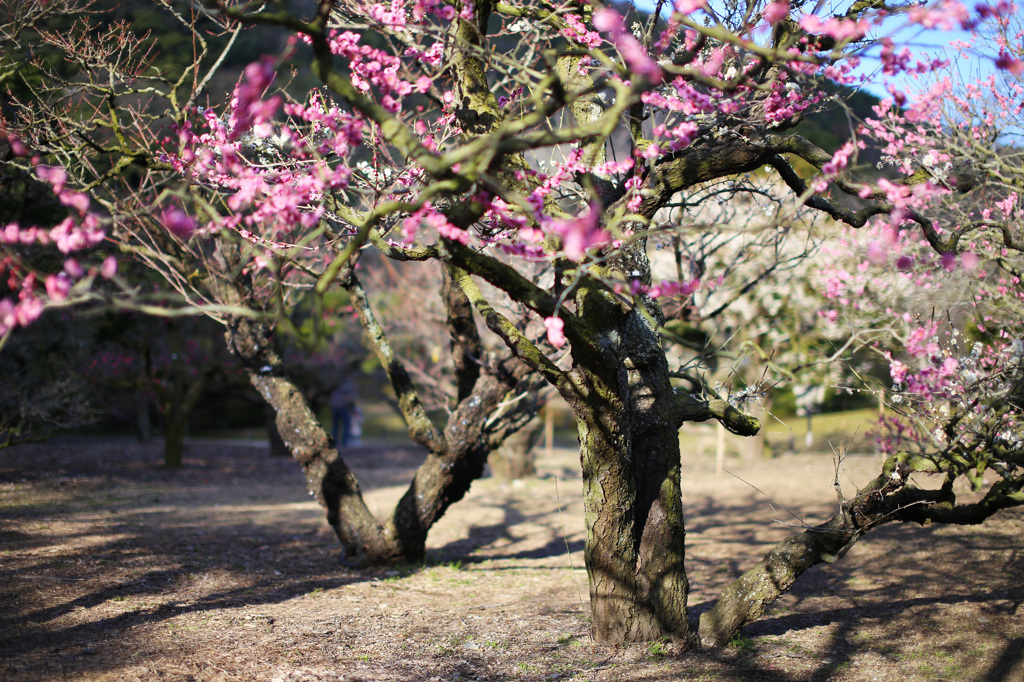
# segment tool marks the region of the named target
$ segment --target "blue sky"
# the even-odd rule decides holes
[[[897,44],[909,47],[917,59],[930,60],[936,57],[950,60],[965,78],[986,77],[996,70],[991,58],[978,56],[964,61],[958,53],[950,48],[950,42],[970,39],[970,32],[962,30],[945,31],[932,29],[925,29],[917,25],[908,26],[905,17],[894,17],[870,32],[872,37],[890,36]],[[869,81],[863,89],[879,97],[888,97],[881,75],[878,55],[881,47],[876,45],[866,52],[857,73],[869,76]],[[823,18],[844,11],[849,1],[822,0],[817,14]],[[895,86],[910,95],[912,90],[922,88],[921,83],[902,75],[892,79]],[[634,0],[638,7],[647,11],[653,11],[655,4],[654,0]],[[809,1],[804,6],[809,13],[814,7]],[[712,8],[722,0],[708,0]],[[795,5],[800,7],[799,0],[790,0]]]

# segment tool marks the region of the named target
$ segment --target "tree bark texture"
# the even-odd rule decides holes
[[[680,483],[679,419],[666,358],[657,333],[637,309],[623,309],[617,300],[596,291],[583,293],[576,299],[582,319],[600,319],[606,332],[604,351],[595,356],[585,352],[575,353],[570,392],[563,392],[576,416],[580,438],[587,533],[585,551],[591,593],[593,637],[600,643],[649,641],[665,635],[688,638],[687,609],[688,584],[685,571],[684,528]]]

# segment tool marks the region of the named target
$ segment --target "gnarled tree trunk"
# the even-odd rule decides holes
[[[680,492],[678,435],[671,425],[641,434],[633,432],[612,400],[610,405],[573,404],[580,431],[586,526],[585,556],[590,586],[593,637],[600,643],[648,641],[667,635],[684,638],[688,635],[686,610],[688,586],[684,564],[684,530]]]
[[[228,319],[226,337],[230,351],[240,359],[253,385],[274,411],[276,427],[293,458],[302,466],[309,488],[326,510],[327,519],[344,549],[344,561],[353,565],[375,565],[422,560],[428,531],[452,504],[461,499],[483,472],[487,456],[534,415],[536,400],[505,401],[512,391],[537,391],[540,381],[523,362],[510,357],[483,370],[478,363],[471,366],[472,378],[461,377],[458,403],[443,432],[435,427],[424,411],[406,369],[394,355],[358,281],[350,274],[346,283],[373,346],[387,372],[407,422],[411,438],[428,450],[411,484],[388,520],[378,520],[366,506],[358,481],[341,457],[330,435],[323,429],[300,389],[286,375],[281,358],[272,348],[269,325],[263,320],[240,317]],[[454,344],[472,347],[475,336],[471,315],[460,289],[451,290],[449,304]],[[235,304],[244,301],[244,290],[236,289],[224,295]]]
[[[666,635],[681,638],[688,638],[687,607],[688,583],[685,570],[685,534],[680,485],[680,456],[678,434],[681,420],[662,343],[651,323],[635,308],[624,308],[618,299],[598,291],[581,293],[577,300],[580,317],[600,319],[606,332],[600,353],[574,352],[575,367],[570,373],[569,391],[563,390],[579,425],[587,533],[585,551],[591,594],[593,636],[597,642],[610,643],[653,640]],[[641,249],[631,252],[646,272],[650,271]]]

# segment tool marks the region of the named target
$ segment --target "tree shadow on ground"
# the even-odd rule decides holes
[[[0,568],[0,659],[64,649],[97,636],[116,639],[137,626],[169,620],[183,613],[197,613],[283,602],[311,592],[376,579],[380,573],[348,571],[337,564],[338,545],[323,527],[322,513],[309,511],[301,474],[293,461],[271,459],[266,449],[231,445],[192,445],[187,449],[185,471],[159,471],[159,445],[141,445],[132,441],[93,443],[93,458],[77,457],[71,450],[81,447],[80,440],[62,439],[44,444],[30,444],[0,451],[0,481],[17,483],[18,496],[8,495],[0,512],[0,552],[6,559]],[[138,607],[103,616],[104,606],[131,600]],[[86,611],[98,614],[87,622],[70,622],[70,616]],[[210,497],[213,490],[230,491],[222,497]]]
[[[399,648],[389,669],[395,679],[423,679],[423,660],[447,678],[511,679],[498,651],[485,648],[484,637],[505,637],[515,623],[529,621],[531,630],[550,628],[557,633],[517,651],[539,669],[515,671],[514,679],[539,680],[572,672],[599,680],[696,678],[785,681],[855,679],[866,656],[889,666],[929,666],[930,676],[999,681],[1021,679],[1024,636],[1017,624],[1024,599],[1024,556],[1019,551],[1019,512],[1008,522],[970,531],[891,525],[869,533],[840,563],[812,568],[764,619],[748,626],[734,646],[673,656],[639,647],[612,650],[586,644],[585,581],[578,596],[552,580],[534,592],[534,581],[571,568],[564,556],[582,551],[578,491],[563,500],[546,499],[548,481],[523,493],[475,500],[479,523],[470,522],[468,536],[442,543],[430,551],[432,560],[462,560],[459,569],[437,571],[436,583],[421,566],[392,571],[350,571],[337,564],[338,545],[305,492],[301,474],[293,461],[271,459],[265,449],[206,445],[189,448],[184,472],[159,471],[160,452],[127,442],[98,446],[99,456],[84,459],[71,442],[0,451],[0,481],[18,482],[1,487],[0,528],[0,659],[29,667],[25,677],[46,678],[39,660],[67,655],[67,669],[82,675],[82,659],[98,640],[121,642],[144,639],[156,624],[179,622],[189,614],[226,614],[218,622],[233,621],[264,607],[279,618],[285,602],[323,590],[345,599],[349,594],[372,595],[371,604],[339,605],[353,642],[372,631],[351,624],[369,622],[400,646],[405,636],[401,619],[364,620],[387,589],[390,602],[433,590],[439,595],[423,618],[434,642],[410,662]],[[717,591],[760,558],[773,542],[799,530],[771,524],[779,517],[758,493],[687,499],[689,569],[695,589],[693,615],[709,608]],[[953,647],[967,647],[982,634],[988,636],[982,667],[958,674]],[[123,659],[106,653],[92,656],[88,676],[121,669]],[[480,649],[467,649],[462,639],[489,618],[500,635],[478,635]],[[324,609],[303,611],[295,627],[304,630],[335,607],[333,601]],[[529,600],[516,603],[502,591],[519,578],[528,587]],[[343,649],[336,635],[309,636],[326,650]],[[808,506],[808,523],[830,510],[824,502]],[[293,645],[275,630],[273,645],[285,650]],[[262,662],[284,654],[252,653]],[[526,566],[527,577],[511,575]]]

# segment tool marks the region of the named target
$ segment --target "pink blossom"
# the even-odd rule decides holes
[[[867,257],[870,262],[875,265],[881,265],[886,263],[888,259],[888,251],[882,243],[876,240],[870,243],[867,248]]]
[[[68,253],[85,248],[88,244],[85,236],[69,217],[50,230],[49,237],[56,245],[62,253]]]
[[[15,307],[13,301],[8,298],[4,298],[0,300],[0,335],[4,335],[16,325],[16,321],[14,313]]]
[[[108,255],[104,260],[100,268],[100,272],[101,276],[107,279],[113,278],[117,271],[118,265],[116,257],[112,255]]]
[[[8,141],[11,146],[12,153],[16,156],[27,156],[29,152],[26,146],[17,137],[9,136]]]
[[[45,288],[50,299],[55,302],[60,302],[66,299],[71,287],[71,278],[65,273],[52,274],[47,277],[45,281]]]
[[[926,28],[939,28],[943,30],[950,30],[956,28],[970,29],[972,25],[969,13],[966,7],[956,0],[946,0],[936,5],[922,5],[911,8],[907,15],[910,22],[920,24]]]
[[[563,18],[568,26],[560,32],[566,37],[577,42],[586,47],[595,48],[602,44],[602,40],[599,34],[592,31],[588,30],[580,18],[576,15],[572,13],[567,13]],[[598,17],[606,12],[611,12],[617,16],[613,10],[603,10],[595,15],[595,23]]]
[[[550,231],[561,236],[563,240],[563,251],[566,257],[574,261],[581,260],[589,248],[605,245],[609,242],[609,235],[598,225],[601,212],[600,206],[594,203],[589,208],[585,214],[573,219],[551,221]]]
[[[676,11],[682,14],[690,14],[696,10],[704,8],[707,4],[706,0],[675,0],[674,7]]]
[[[626,34],[615,39],[615,44],[631,72],[638,77],[642,77],[653,84],[660,84],[664,78],[664,74],[661,68],[648,54],[645,48],[631,35]]]
[[[890,364],[890,375],[894,383],[899,384],[903,384],[908,371],[909,367],[903,363],[897,360],[892,360]]]
[[[187,214],[179,208],[169,206],[164,208],[161,214],[161,222],[167,230],[181,239],[186,240],[192,233],[196,227],[194,220]]]
[[[87,213],[90,205],[90,201],[88,197],[82,193],[65,190],[58,193],[58,197],[62,204],[74,209],[81,214]]]
[[[566,344],[567,340],[564,334],[564,321],[557,317],[548,317],[543,320],[546,331],[547,340],[556,348],[560,348]]]
[[[768,5],[763,11],[762,15],[765,21],[774,26],[789,15],[790,7],[788,0],[776,0]]]
[[[406,15],[404,8],[399,0],[393,0],[390,7],[380,4],[371,5],[368,12],[369,16],[383,25],[395,27],[402,27],[406,25]],[[466,3],[471,7],[472,3]]]
[[[67,173],[63,168],[57,167],[43,166],[41,165],[36,168],[36,173],[39,178],[51,184],[55,193],[60,194],[64,189],[67,179]]]
[[[68,258],[64,264],[64,269],[66,273],[72,277],[77,278],[82,277],[85,273],[83,268],[76,258]]]
[[[909,354],[914,357],[929,356],[936,355],[939,351],[939,346],[933,339],[936,333],[937,325],[933,323],[924,326],[916,328],[911,334],[906,343],[906,349]]]
[[[234,140],[255,126],[264,123],[273,116],[282,101],[278,95],[264,101],[260,99],[273,80],[275,73],[275,59],[264,55],[259,61],[249,64],[244,71],[244,78],[236,87],[232,102],[230,139]]]
[[[912,56],[909,48],[904,48],[898,55],[895,51],[892,39],[887,37],[882,39],[882,49],[880,53],[880,59],[883,65],[883,74],[888,75],[894,75],[899,72],[907,70]]]
[[[44,309],[44,302],[36,296],[28,295],[21,300],[14,308],[14,319],[17,324],[24,327],[30,324],[40,317]]]
[[[605,8],[595,13],[592,20],[594,27],[600,31],[611,33],[614,35],[619,35],[625,32],[623,20],[620,14],[613,9]]]
[[[665,78],[662,69],[649,55],[643,45],[631,34],[625,28],[621,15],[613,9],[603,9],[595,14],[593,20],[594,25],[597,29],[611,34],[613,42],[625,61],[627,66],[634,75],[644,78],[655,85],[659,83]]]
[[[831,161],[822,166],[822,172],[827,176],[832,177],[839,173],[840,170],[847,168],[850,157],[856,147],[855,143],[851,142],[847,142],[836,151]]]
[[[870,27],[867,21],[856,21],[831,18],[824,22],[814,14],[805,16],[799,21],[801,28],[813,34],[826,34],[838,41],[856,40],[864,36]]]
[[[1004,51],[1001,51],[995,62],[996,67],[1007,71],[1016,76],[1020,76],[1024,71],[1024,61],[1013,57]]]
[[[720,48],[713,51],[701,67],[701,72],[705,75],[711,77],[716,77],[720,70],[726,56],[724,48]]]

